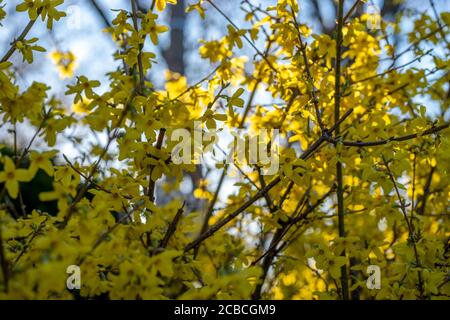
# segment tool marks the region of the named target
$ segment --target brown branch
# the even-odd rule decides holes
[[[176,96],[175,98],[171,99],[171,101],[175,101],[182,97],[184,95],[198,86],[207,80],[211,77],[216,74],[216,72],[223,66],[219,65],[216,68],[207,75],[195,83],[190,86],[185,90]]]
[[[414,202],[415,202],[415,198],[416,180],[416,163],[417,155],[414,151],[413,156],[414,154],[413,163],[413,168],[412,187],[411,203],[410,218],[410,222],[411,226],[413,224],[413,220],[415,207]]]
[[[265,193],[264,196],[265,200],[270,212],[274,213],[277,209],[277,208],[274,204],[269,194],[270,193]],[[260,189],[266,187],[266,184],[263,175],[262,175],[260,167],[257,167],[258,179],[260,183],[261,187]]]
[[[63,157],[69,166],[83,178],[95,187],[102,191],[103,191],[109,194],[113,194],[113,192],[104,188],[104,187],[92,180],[92,177],[89,177],[80,170],[74,166],[72,162],[69,160],[65,154],[63,154]],[[130,200],[134,197],[127,195],[120,195],[126,199]]]
[[[284,230],[277,243],[281,242],[283,236],[286,235],[290,228],[294,226],[300,222],[307,220],[309,214],[311,213],[321,205],[335,190],[335,185],[330,190],[319,199],[318,199],[316,203],[312,205],[309,205],[306,211],[302,212],[307,200],[309,190],[307,191],[299,202],[294,210],[294,214],[290,217],[289,217],[287,222],[283,223],[284,224],[280,228]],[[277,244],[269,246],[269,249],[262,255],[254,261],[253,261],[252,265],[254,265],[267,255],[268,251],[272,250]]]
[[[439,32],[442,38],[447,45],[448,47],[450,44],[448,40],[447,40],[445,32],[443,31],[444,27],[444,25],[441,20],[439,15],[436,9],[435,4],[433,0],[429,0],[433,12],[435,16],[436,21],[439,27]]]
[[[284,225],[277,229],[266,252],[254,261],[252,262],[252,266],[256,265],[263,258],[262,267],[263,271],[256,286],[251,299],[258,300],[261,298],[262,288],[269,269],[273,261],[279,253],[289,241],[285,241],[278,249],[277,246],[283,239],[283,238],[293,226],[297,225],[299,222],[306,221],[308,215],[317,209],[334,191],[334,187],[333,187],[313,205],[311,205],[302,213],[304,207],[307,202],[306,192],[298,203],[294,212],[294,217],[290,219],[289,223]]]
[[[153,171],[155,166],[151,164],[150,168],[149,177],[149,182],[147,191],[147,195],[152,203],[155,201],[155,185],[156,181],[153,181],[151,177]],[[161,128],[158,135],[157,140],[155,147],[159,151],[162,147],[164,137],[166,130],[165,128]]]
[[[424,136],[432,134],[448,128],[450,125],[449,123],[443,125],[432,127],[426,130],[421,133],[417,133],[396,137],[392,137],[387,139],[372,141],[347,141],[345,140],[340,142],[338,139],[331,139],[330,141],[333,143],[341,143],[345,146],[356,147],[366,147],[377,146],[387,144],[391,142],[398,141],[396,142],[404,141],[416,138],[422,136]]]
[[[184,247],[185,252],[189,251],[193,249],[199,245],[205,240],[213,235],[226,224],[231,221],[241,213],[243,212],[255,202],[261,198],[281,181],[281,177],[279,176],[275,178],[268,184],[232,213],[226,217],[214,224],[211,228],[200,235],[194,240]],[[326,140],[327,142],[327,138],[335,129],[337,124],[341,123],[352,113],[353,109],[349,109],[336,123],[330,130],[326,130],[314,143],[310,145],[308,149],[304,151],[300,158],[300,159],[304,160],[308,159],[311,155],[315,153]]]
[[[183,214],[184,210],[185,202],[183,202],[182,206],[178,209],[176,213],[174,218],[170,224],[166,232],[164,237],[161,241],[160,246],[162,248],[166,248],[172,236],[175,232],[178,224]]]
[[[281,208],[282,208],[285,201],[286,201],[290,194],[294,186],[294,182],[291,180],[288,185],[284,192],[281,196],[280,201],[278,207]]]
[[[214,193],[213,198],[209,204],[207,209],[199,236],[200,236],[206,232],[208,228],[210,219],[214,210],[214,207],[217,201],[218,197],[220,191],[227,173],[228,169],[228,163],[224,167],[217,186]],[[261,80],[257,79],[253,88],[251,92],[243,113],[243,115],[239,123],[238,128],[242,129],[244,126],[246,118],[252,106],[253,101],[257,91],[258,85]],[[266,48],[264,55],[265,57],[269,52],[273,42],[269,41]],[[196,257],[198,250],[196,245],[194,253],[194,257]],[[261,74],[261,66],[257,72]],[[217,99],[215,97],[214,101]]]
[[[274,187],[281,181],[281,177],[279,176],[275,178],[268,184],[232,213],[223,219],[219,221],[208,230],[203,233],[196,239],[187,245],[184,250],[189,251],[197,246],[206,239],[210,237],[225,225],[232,220],[249,207],[255,202],[262,197]],[[313,153],[325,140],[322,135],[307,151],[303,154],[301,158],[306,158],[305,155],[309,155]]]
[[[424,215],[426,206],[427,199],[429,194],[430,194],[430,190],[432,181],[432,177],[435,171],[436,167],[431,167],[430,173],[429,174],[425,185],[421,201],[421,205],[418,211],[419,216],[420,215]]]
[[[419,45],[421,41],[425,40],[431,37],[442,30],[444,26],[443,26],[431,31],[423,36],[423,37],[418,39],[411,43],[412,44],[396,55],[395,58],[391,64],[391,66],[395,65],[396,61],[402,56],[408,52],[412,49]],[[385,60],[389,58],[382,58],[384,59],[380,59],[380,62]]]
[[[111,28],[113,27],[111,23],[105,13],[100,7],[97,3],[97,1],[95,0],[91,0],[90,2],[101,18],[106,26],[109,28]]]
[[[107,144],[103,149],[96,162],[92,165],[86,180],[83,185],[77,193],[74,199],[68,209],[67,214],[64,218],[59,227],[64,228],[74,213],[77,204],[83,197],[89,188],[91,182],[89,182],[97,171],[100,163],[108,151],[111,144],[116,138],[118,135],[118,131],[127,114],[129,109],[131,105],[131,100],[135,98],[136,92],[133,92],[130,98],[130,102],[126,104],[125,108],[123,109],[111,134],[109,134]]]
[[[340,118],[341,92],[341,69],[342,47],[342,42],[343,36],[342,32],[344,21],[343,13],[344,5],[344,0],[339,0],[338,9],[338,18],[336,46],[335,73],[335,91],[334,95],[335,105],[334,111],[335,117],[335,123],[337,123]],[[343,169],[341,161],[337,161],[336,166],[337,193],[338,216],[338,223],[339,237],[342,238],[346,236],[345,229],[345,223],[344,218],[345,212],[343,192],[344,194],[343,185]],[[341,284],[342,296],[344,300],[349,300],[349,294],[347,270],[347,266],[345,263],[341,268]],[[340,131],[340,124],[336,125],[335,135],[339,137]],[[345,249],[341,254],[341,256],[346,256]]]
[[[359,4],[363,4],[363,1],[361,0],[356,0],[352,7],[350,9],[345,16],[343,20],[344,22],[345,23],[351,16],[358,6]]]
[[[250,199],[242,205],[235,211],[209,228],[208,230],[203,233],[184,248],[184,251],[186,252],[196,247],[206,239],[210,237],[214,234],[225,225],[232,220],[249,207],[257,200],[264,196],[264,194],[270,190],[280,182],[282,178],[278,177],[274,179],[264,188],[259,191]]]
[[[297,222],[302,222],[302,224],[298,225],[296,228],[286,240],[276,249],[277,253],[281,252],[283,250],[288,246],[296,239],[298,238],[297,232],[307,221],[311,221],[313,219],[309,219],[308,215],[311,213],[321,204],[333,193],[335,192],[337,186],[333,186],[322,198],[318,200],[315,205],[312,206],[313,210],[310,210],[311,206],[309,207],[308,208],[305,215],[298,216],[296,219],[295,224],[299,223]]]
[[[327,27],[319,4],[319,0],[313,0],[311,1],[313,6],[319,22],[321,26],[322,32],[325,34],[329,34],[332,32],[332,28]]]
[[[269,269],[272,262],[276,255],[276,247],[289,228],[288,224],[284,224],[277,228],[270,242],[269,247],[260,257],[253,261],[251,265],[254,266],[262,259],[264,259],[261,265],[262,271],[254,290],[252,296],[252,300],[258,300],[261,298],[262,288],[264,284]],[[301,198],[296,207],[293,214],[294,216],[303,209],[304,204],[306,204],[307,199],[307,193],[304,193],[303,197]]]

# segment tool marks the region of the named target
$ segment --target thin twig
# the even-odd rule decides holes
[[[92,166],[85,182],[78,192],[67,211],[68,212],[63,221],[60,225],[60,228],[64,228],[67,224],[74,213],[77,204],[83,197],[89,188],[91,179],[97,171],[99,165],[103,158],[107,153],[111,144],[116,138],[118,134],[119,129],[127,115],[128,111],[131,106],[131,100],[133,100],[137,92],[133,92],[130,98],[130,102],[126,104],[125,108],[124,108],[119,117],[112,133],[108,136],[108,140],[106,145],[103,149],[96,162]]]
[[[151,164],[149,171],[149,182],[148,184],[147,195],[151,202],[155,202],[155,187],[156,181],[154,181],[151,177],[155,166]],[[155,147],[157,150],[161,150],[164,139],[164,137],[166,130],[165,128],[161,128],[158,135],[157,140]]]
[[[420,215],[424,215],[427,201],[428,196],[430,193],[431,186],[433,174],[434,174],[436,167],[432,166],[434,167],[431,167],[430,173],[429,173],[423,190],[423,194],[421,198],[421,205],[417,212]]]
[[[247,201],[229,215],[216,223],[209,229],[200,235],[195,239],[191,242],[185,246],[184,251],[186,252],[191,250],[195,248],[199,245],[205,240],[213,235],[225,225],[236,217],[243,212],[255,202],[261,198],[274,187],[282,180],[279,175],[268,184],[254,195]],[[315,153],[327,139],[331,133],[335,130],[337,124],[341,123],[354,111],[350,109],[342,116],[332,128],[323,132],[321,136],[313,143],[303,153],[300,157],[300,159],[305,160]]]
[[[412,222],[413,221],[409,222],[406,210],[406,206],[401,196],[395,179],[391,170],[390,169],[389,165],[384,156],[382,156],[383,162],[388,172],[389,177],[393,185],[398,199],[400,203],[400,208],[402,212],[406,222],[408,228],[409,234],[409,239],[412,244],[414,253],[416,265],[419,268],[421,268],[421,264],[416,244],[416,236]],[[423,282],[422,271],[418,269],[418,276],[419,286],[420,298],[423,298]]]
[[[415,198],[415,194],[416,176],[416,160],[417,156],[415,152],[413,154],[414,158],[413,159],[413,169],[412,188],[411,204],[410,219],[410,223],[412,226],[413,222],[414,212],[415,204],[414,206]]]
[[[48,219],[48,217],[46,217],[39,225],[37,229],[31,234],[31,237],[27,243],[27,244],[24,245],[21,251],[12,262],[9,268],[10,271],[12,271],[14,267],[15,266],[30,247],[31,244],[38,235],[39,235]]]
[[[248,42],[257,53],[257,54],[261,56],[272,70],[276,73],[278,73],[278,71],[272,64],[268,59],[254,44],[246,35],[241,36]],[[236,24],[215,4],[212,0],[205,0],[212,6],[237,30],[240,30]]]
[[[9,264],[6,258],[5,250],[3,242],[2,233],[2,223],[0,223],[0,262],[4,284],[4,292],[8,292],[9,274]]]
[[[228,164],[225,164],[220,177],[214,193],[213,197],[210,202],[207,209],[199,236],[200,236],[206,232],[208,228],[210,219],[214,210],[215,205],[217,201],[219,193],[223,184],[225,178],[227,174],[228,168]],[[238,129],[242,129],[244,126],[246,118],[252,106],[252,103],[255,97],[258,86],[260,80],[258,79],[255,84],[251,92],[243,113],[241,120],[239,122]],[[265,57],[269,52],[273,42],[269,41],[266,48],[264,55]],[[195,247],[194,253],[194,257],[196,257],[199,248]],[[262,73],[262,67],[258,68],[258,73]]]
[[[104,23],[108,28],[112,28],[113,27],[111,23],[105,13],[100,7],[97,3],[97,1],[96,0],[92,0],[90,1],[92,5],[97,12],[100,16],[102,19]]]
[[[305,69],[309,85],[311,87],[310,94],[312,98],[315,110],[316,117],[320,128],[323,132],[326,129],[322,120],[321,113],[319,107],[319,101],[317,95],[317,89],[315,86],[313,78],[310,69],[309,60],[307,56],[306,49],[306,44],[303,42],[301,34],[299,25],[296,19],[294,11],[291,6],[291,11],[296,31],[300,46],[300,51],[302,55]]]
[[[349,10],[343,19],[344,23],[348,20],[358,6],[358,5],[363,3],[363,1],[361,0],[356,0],[352,7]]]
[[[446,129],[450,126],[449,123],[433,127],[432,127],[420,133],[415,133],[397,137],[391,137],[387,139],[378,140],[374,141],[345,141],[347,140],[340,141],[337,139],[330,139],[334,143],[341,143],[345,146],[356,147],[366,147],[377,146],[387,144],[391,142],[397,142],[404,141],[412,139],[419,137],[433,134]]]
[[[139,44],[139,46],[137,58],[139,73],[139,80],[138,93],[143,94],[144,87],[145,83],[145,78],[142,60],[142,50],[143,44]],[[137,15],[137,9],[136,0],[129,0],[131,1],[133,25],[136,33],[139,35],[139,31]]]
[[[17,48],[16,46],[16,42],[21,41],[23,41],[28,33],[31,29],[36,21],[36,19],[34,20],[30,20],[24,29],[18,37],[13,41],[12,41],[10,49],[8,50],[1,60],[0,63],[5,62],[10,58]],[[41,9],[39,9],[37,15],[39,16]]]
[[[405,67],[412,64],[417,61],[420,61],[424,56],[429,55],[432,51],[433,53],[433,49],[431,49],[426,52],[410,61],[399,66],[391,68],[381,73],[358,80],[351,82],[350,86],[360,83],[365,82],[371,80],[375,78],[382,77],[390,73]]]
[[[176,213],[174,218],[170,224],[165,234],[165,235],[161,241],[160,246],[162,248],[166,248],[172,236],[175,232],[178,224],[183,214],[184,210],[185,202],[183,202],[182,206],[178,209]]]

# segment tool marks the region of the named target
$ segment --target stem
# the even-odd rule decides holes
[[[18,41],[23,41],[26,36],[33,26],[36,21],[37,20],[30,20],[29,22],[24,29],[17,39],[16,39],[11,43],[11,47],[3,57],[0,62],[4,62],[8,60],[10,58],[17,48],[16,49],[15,43]],[[38,15],[39,17],[40,10],[38,11]]]
[[[436,21],[439,27],[439,34],[440,32],[442,39],[447,43],[445,44],[450,45],[449,41],[447,40],[445,32],[443,30],[444,28],[444,24],[443,24],[437,11],[433,0],[429,0],[433,12],[435,16]]]
[[[90,1],[92,5],[97,12],[100,16],[104,23],[108,28],[112,28],[113,26],[109,20],[105,13],[100,7],[97,3],[96,0],[92,0]]]
[[[261,52],[249,38],[245,35],[241,36],[246,40],[257,53],[257,54],[261,56],[272,70],[276,73],[278,73],[278,71],[272,64],[268,59],[266,55]],[[231,25],[237,30],[241,30],[215,3],[211,0],[206,0],[209,4],[215,8]]]
[[[228,171],[228,164],[226,164],[223,169],[222,173],[215,191],[210,203],[209,204],[203,221],[201,230],[199,236],[203,235],[207,230],[209,225],[209,221],[211,217],[221,189],[223,183]],[[242,129],[244,127],[245,121],[248,114],[249,113],[259,85],[261,81],[258,77],[255,82],[254,86],[251,92],[243,113],[243,115],[239,123],[238,129]],[[265,51],[263,57],[267,56],[269,52],[273,42],[269,40]],[[194,257],[196,257],[198,252],[198,247],[195,247],[194,253]],[[262,67],[259,67],[258,74],[262,73]],[[216,100],[219,95],[217,95],[215,99]]]
[[[209,228],[206,232],[198,236],[199,237],[187,245],[184,249],[185,253],[195,248],[199,245],[205,240],[213,235],[226,224],[231,221],[241,213],[243,212],[249,207],[256,201],[262,197],[263,197],[265,193],[269,191],[281,181],[281,179],[278,175],[278,177],[271,181],[266,187],[262,189],[258,192],[250,199],[242,205],[235,211]]]
[[[5,288],[4,287],[4,292],[8,292],[8,291],[9,269],[4,250],[2,235],[1,228],[2,230],[2,225],[0,224],[0,261],[2,272]]]
[[[413,166],[413,170],[412,189],[411,204],[410,219],[410,223],[412,226],[413,222],[414,211],[415,205],[414,206],[415,201],[415,191],[416,173],[416,160],[417,156],[415,152],[414,151]]]
[[[232,213],[223,219],[218,222],[205,232],[196,239],[187,245],[184,250],[186,252],[196,247],[205,240],[210,237],[216,232],[229,222],[231,221],[241,213],[243,212],[255,202],[261,198],[281,181],[281,177],[278,176],[272,180],[272,181],[259,191],[247,201],[236,210]],[[300,158],[304,160],[317,151],[320,146],[326,139],[322,136],[314,142],[310,147],[310,148],[305,151]]]
[[[344,0],[339,0],[338,11],[338,23],[337,30],[336,49],[335,72],[335,123],[337,123],[340,117],[340,105],[341,91],[340,93],[341,84],[340,80],[341,74],[341,61],[342,49],[341,45],[342,41],[343,15]],[[339,237],[341,238],[345,237],[344,207],[343,186],[343,171],[342,164],[339,160],[336,164],[337,193],[338,215],[338,221]],[[345,263],[341,268],[341,278],[342,296],[344,300],[349,300],[349,295],[347,271],[347,267]],[[340,125],[337,124],[335,130],[335,136],[339,136],[340,132]],[[345,249],[340,256],[346,256]],[[338,152],[337,156],[339,156]]]
[[[342,145],[346,146],[355,147],[367,147],[383,145],[391,142],[398,141],[404,141],[416,138],[422,136],[430,135],[439,132],[439,131],[447,129],[450,125],[449,123],[430,128],[420,133],[415,133],[397,137],[392,137],[387,139],[372,141],[365,141],[367,142],[361,141],[341,141]],[[332,143],[338,143],[338,140],[332,139]]]
[[[213,235],[226,224],[231,221],[241,213],[243,212],[255,202],[261,198],[281,181],[281,177],[277,176],[265,187],[260,190],[247,201],[232,213],[223,219],[219,221],[215,224],[209,229],[187,245],[185,246],[184,251],[186,252],[191,250],[195,248],[199,245],[204,241]],[[349,109],[335,124],[332,128],[323,132],[321,136],[313,143],[303,153],[300,157],[300,159],[305,160],[318,151],[322,144],[327,140],[326,135],[333,133],[336,128],[336,125],[340,124],[352,113],[353,109]]]
[[[61,230],[65,227],[74,213],[77,205],[89,188],[91,183],[89,182],[97,171],[100,164],[103,158],[107,153],[111,144],[117,137],[119,129],[125,119],[131,105],[131,100],[133,100],[135,96],[135,92],[134,91],[131,97],[130,96],[130,101],[123,110],[119,117],[115,126],[112,126],[115,128],[109,136],[106,146],[103,148],[102,152],[99,156],[96,161],[91,167],[87,176],[87,179],[76,195],[70,206],[67,210],[67,214],[64,219],[60,225]]]
[[[291,12],[293,17],[294,25],[295,25],[300,46],[300,50],[303,59],[305,71],[310,88],[311,86],[310,94],[312,98],[315,110],[316,117],[320,128],[322,132],[326,129],[322,120],[321,113],[319,107],[319,103],[317,95],[317,88],[315,87],[313,78],[310,69],[309,60],[307,56],[306,49],[306,45],[303,41],[300,31],[300,27],[296,20],[294,11],[291,6]]]
[[[139,44],[139,49],[137,58],[138,62],[139,76],[139,82],[138,91],[141,95],[143,93],[145,77],[144,75],[144,71],[142,61],[142,49],[143,45]],[[139,30],[137,16],[137,7],[136,2],[135,0],[131,0],[132,14],[133,25],[136,32],[137,33],[139,34]]]
[[[18,167],[21,161],[22,161],[29,151],[33,143],[37,137],[40,133],[44,126],[45,122],[50,116],[52,109],[51,107],[46,114],[44,110],[44,115],[42,120],[39,125],[39,126],[34,134],[30,140],[28,144],[23,150],[21,154],[16,160],[16,167]]]
[[[363,1],[361,0],[356,0],[352,7],[351,8],[347,13],[345,16],[343,21],[346,22],[351,16],[355,10],[358,6],[358,5],[363,3]]]
[[[309,190],[305,192],[295,208],[289,223],[281,226],[275,231],[268,248],[262,255],[252,262],[252,266],[256,265],[261,260],[263,260],[261,267],[263,271],[252,295],[252,299],[257,300],[261,299],[262,289],[270,267],[273,261],[277,256],[286,246],[289,242],[288,238],[282,243],[283,239],[288,233],[292,227],[296,226],[300,222],[305,222],[309,214],[315,211],[330,195],[334,190],[333,186],[328,192],[318,200],[315,204],[306,206],[309,200],[308,199]],[[296,233],[295,229],[292,234]]]
[[[183,202],[182,206],[178,209],[176,213],[174,218],[170,224],[166,232],[164,237],[161,241],[160,247],[162,248],[166,248],[172,236],[175,232],[178,224],[183,214],[184,210],[185,203]]]
[[[155,201],[155,194],[154,196],[155,190],[155,185],[156,181],[153,181],[151,177],[154,167],[155,166],[151,166],[150,168],[149,177],[149,182],[148,186],[147,195],[152,203],[153,202]],[[162,147],[163,142],[166,129],[162,128],[161,128],[158,135],[157,140],[155,147],[156,149],[160,150]]]
[[[416,265],[419,268],[421,268],[421,264],[416,244],[416,235],[414,231],[414,227],[411,219],[411,223],[408,219],[406,210],[406,206],[400,194],[397,184],[395,180],[392,172],[390,169],[389,165],[384,156],[382,156],[383,161],[386,168],[391,181],[393,183],[396,194],[398,199],[400,203],[400,208],[403,214],[404,218],[406,222],[409,233],[409,239],[412,244],[414,253]],[[418,281],[420,297],[422,300],[424,292],[422,272],[421,270],[418,270]]]
[[[436,167],[431,167],[430,173],[429,174],[425,185],[423,190],[423,194],[421,198],[421,205],[418,209],[417,211],[418,215],[424,215],[426,206],[427,198],[431,190],[430,189],[432,181],[432,177],[435,171]],[[418,206],[418,203],[415,205]]]

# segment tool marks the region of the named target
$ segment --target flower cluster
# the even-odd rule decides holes
[[[160,34],[170,31],[158,13],[177,1],[156,0],[144,13],[131,1],[131,11],[117,10],[107,31],[118,46],[113,58],[120,62],[101,82],[82,75],[72,78],[76,57],[72,52],[57,51],[50,54],[62,76],[70,78],[64,100],[49,95],[46,82],[34,82],[23,88],[16,85],[17,69],[10,58],[16,51],[30,64],[34,55],[46,49],[36,45],[38,38],[16,39],[0,65],[0,116],[6,131],[0,158],[0,261],[0,298],[51,299],[91,298],[130,299],[261,299],[345,299],[351,296],[363,299],[447,299],[450,294],[448,263],[450,255],[448,212],[450,169],[448,118],[450,71],[449,12],[436,17],[421,14],[404,17],[395,22],[381,21],[379,30],[368,29],[366,16],[340,15],[334,34],[315,33],[299,19],[301,10],[296,0],[281,0],[269,7],[251,7],[245,18],[252,27],[239,29],[239,23],[227,21],[221,38],[200,41],[199,55],[214,72],[190,86],[186,76],[167,71],[164,87],[155,87],[148,76],[157,58],[145,44],[158,44]],[[176,164],[170,157],[178,142],[171,139],[174,129],[205,132],[224,127],[249,133],[264,129],[281,131],[280,170],[276,174],[262,175],[266,163],[235,162],[199,170],[198,164]],[[31,24],[40,16],[50,29],[65,13],[56,9],[64,0],[25,0],[15,10],[27,13]],[[403,19],[411,19],[417,28],[405,35],[410,44],[404,54],[391,41],[401,27]],[[66,290],[67,266],[81,266],[81,290]],[[379,266],[379,290],[367,287],[368,267]],[[26,126],[33,133],[23,148],[17,146],[17,126]],[[218,6],[205,8],[212,1],[199,1],[186,9],[199,11],[201,18]],[[64,155],[57,147],[59,142],[72,143],[79,156]],[[255,52],[253,58],[239,55],[246,46]],[[427,104],[437,106],[433,116],[427,109]],[[412,59],[400,65],[401,56]],[[86,134],[101,138],[87,141]],[[0,6],[0,21],[6,15]],[[192,184],[192,193],[184,191]],[[35,143],[40,138],[44,147]]]

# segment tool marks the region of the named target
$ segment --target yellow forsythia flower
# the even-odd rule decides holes
[[[156,0],[156,7],[159,11],[163,11],[165,9],[166,5],[167,2],[171,4],[175,4],[178,2],[175,0]]]
[[[74,54],[72,52],[68,51],[64,52],[65,51],[54,51],[49,54],[49,55],[52,61],[57,67],[59,74],[62,79],[67,78],[71,78],[73,75],[75,68],[77,67],[76,62],[76,58]]]
[[[5,182],[5,186],[10,196],[15,199],[18,195],[19,187],[19,182],[27,182],[31,180],[32,176],[30,175],[28,170],[24,169],[17,169],[14,163],[7,155],[4,159],[4,167],[2,172],[0,172],[0,182]]]

